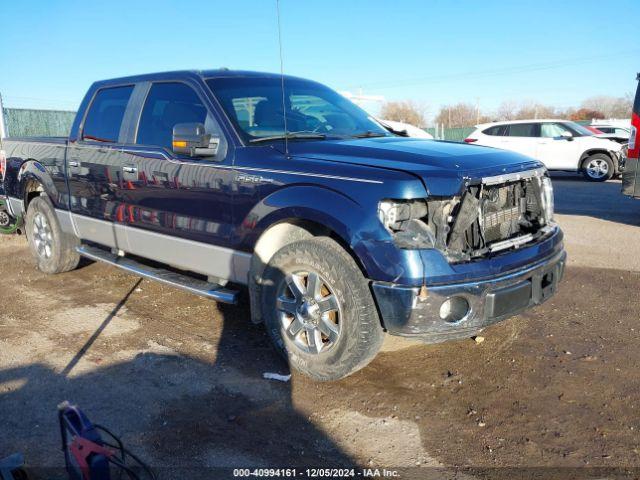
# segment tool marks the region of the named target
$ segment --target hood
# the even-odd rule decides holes
[[[541,163],[529,157],[509,151],[474,145],[399,137],[383,137],[378,138],[332,141],[306,141],[289,143],[289,151],[293,156],[368,166],[406,172],[420,177],[430,195],[450,195],[460,192],[465,180],[499,175],[542,167]]]
[[[622,149],[622,144],[614,140],[614,138],[623,138],[621,137],[617,137],[612,134],[602,134],[586,137],[577,137],[586,139],[591,143],[599,147],[605,148],[612,151],[617,151]]]

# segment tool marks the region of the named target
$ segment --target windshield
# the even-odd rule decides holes
[[[225,77],[209,79],[207,83],[230,119],[247,142],[257,143],[281,138],[286,134],[289,139],[314,139],[389,136],[388,132],[367,113],[336,92],[320,84],[305,80],[284,78],[285,89],[284,102],[282,92],[282,80],[278,77]],[[286,121],[286,133],[283,113],[283,102],[285,105]]]
[[[595,133],[587,128],[577,123],[573,122],[564,122],[564,125],[571,129],[574,133],[575,136],[591,136],[595,135]]]

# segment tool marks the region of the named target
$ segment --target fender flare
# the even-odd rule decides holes
[[[361,239],[362,233],[366,232],[368,239],[375,238],[384,239],[388,234],[378,222],[372,222],[371,213],[362,205],[350,197],[341,192],[328,188],[315,185],[295,185],[278,190],[265,198],[255,206],[245,217],[240,235],[240,242],[244,250],[253,250],[260,237],[271,227],[281,222],[292,220],[322,225],[337,235],[343,243],[353,248]]]
[[[336,235],[344,245],[348,246],[359,264],[363,266],[355,248],[361,231],[371,231],[376,225],[367,225],[370,220],[363,207],[357,202],[340,192],[325,187],[306,185],[299,185],[280,189],[264,199],[252,209],[243,222],[246,229],[243,241],[244,245],[253,252],[248,281],[252,320],[255,324],[262,322],[261,299],[261,290],[262,274],[272,255],[283,245],[314,236],[311,232],[305,229],[305,224],[320,226]],[[269,244],[267,256],[263,255],[260,239],[274,240],[275,244]],[[286,238],[281,233],[286,231]],[[274,237],[268,237],[273,232]]]
[[[17,184],[18,190],[16,194],[23,202],[23,208],[25,212],[28,206],[28,195],[30,192],[28,185],[37,184],[41,186],[44,193],[48,196],[56,208],[60,208],[60,196],[57,188],[52,178],[43,165],[39,162],[35,160],[27,160],[21,166],[17,175]]]

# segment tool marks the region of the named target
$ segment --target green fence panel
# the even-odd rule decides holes
[[[456,142],[463,142],[475,129],[475,127],[459,127],[457,128],[444,128],[444,140]],[[436,131],[435,127],[431,127],[424,130],[435,137],[436,135]]]
[[[71,111],[49,110],[22,109],[16,108],[5,108],[4,113],[7,135],[11,137],[24,136],[68,136],[75,117],[75,112]]]

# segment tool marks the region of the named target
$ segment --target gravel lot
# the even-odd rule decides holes
[[[557,219],[564,229],[570,264],[558,295],[547,304],[486,330],[482,344],[469,340],[428,346],[392,338],[370,367],[340,382],[319,385],[295,374],[289,384],[262,379],[263,372],[289,372],[275,354],[261,326],[250,325],[247,308],[221,305],[139,279],[98,264],[87,264],[77,271],[51,278],[34,270],[23,237],[0,237],[0,306],[0,457],[22,451],[31,466],[58,467],[62,464],[55,406],[65,399],[79,404],[96,421],[119,433],[130,448],[160,470],[162,478],[227,478],[206,468],[219,467],[353,465],[404,469],[401,478],[453,478],[458,468],[471,467],[491,469],[466,472],[469,477],[510,478],[524,473],[504,467],[536,467],[539,474],[557,475],[557,468],[565,468],[562,478],[603,475],[583,467],[640,468],[640,295],[640,202],[621,197],[619,180],[592,185],[573,175],[555,175]],[[188,476],[168,467],[192,468]]]

